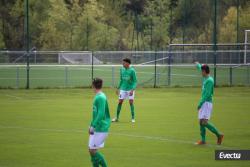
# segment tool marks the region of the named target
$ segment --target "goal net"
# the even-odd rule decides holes
[[[102,61],[101,61],[94,56],[92,58],[92,52],[63,52],[58,54],[58,63],[61,64],[84,64],[89,65],[87,64],[92,64],[92,60],[93,62],[93,64],[103,64]]]

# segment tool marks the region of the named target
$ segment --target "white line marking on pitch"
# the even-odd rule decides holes
[[[23,99],[21,97],[10,95],[6,94],[5,96],[17,99]]]
[[[187,144],[196,145],[194,144],[195,142],[193,141],[183,140],[171,138],[155,136],[140,135],[128,134],[126,133],[110,132],[111,135],[123,136],[133,138],[139,138],[149,140],[163,141],[176,143]],[[68,129],[55,129],[37,128],[20,127],[12,126],[4,126],[0,125],[0,128],[5,129],[19,129],[37,131],[42,131],[55,132],[59,132],[76,133],[85,133],[83,132],[87,130],[81,129],[83,130],[72,129],[66,130]],[[213,147],[214,147],[222,149],[238,149],[240,148],[218,145],[212,144],[208,144],[204,146]]]
[[[154,136],[137,135],[129,134],[122,133],[118,133],[115,132],[110,134],[113,134],[123,136],[137,138],[141,138],[149,140],[153,140],[164,141],[176,143],[186,144],[190,144],[195,145],[195,141],[191,141],[176,139],[164,137]],[[212,144],[207,144],[203,146],[205,146],[214,147],[224,149],[239,149],[235,147],[230,147],[218,145]]]

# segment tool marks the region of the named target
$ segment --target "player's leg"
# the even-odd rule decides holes
[[[119,99],[117,107],[116,116],[113,120],[112,118],[112,122],[118,122],[121,110],[123,102],[123,99]]]
[[[207,130],[208,129],[217,136],[217,144],[220,145],[221,144],[224,137],[224,135],[219,132],[219,130],[214,126],[216,125],[213,125],[209,120],[206,125]]]
[[[220,134],[217,128],[209,121],[208,121],[205,126],[206,126],[207,130],[208,129],[218,137],[220,137]]]
[[[135,109],[134,104],[135,91],[134,90],[132,96],[130,93],[129,96],[129,101],[131,113],[132,121],[134,124],[135,120],[135,111],[134,107]]]
[[[99,148],[103,148],[104,146],[104,142],[108,134],[109,133],[96,133],[96,132],[92,135],[90,135],[89,140],[89,151],[91,158],[91,160],[93,167],[99,167],[100,164],[103,167],[107,167],[107,164],[105,159],[103,155],[99,152],[98,151]]]
[[[195,144],[200,145],[206,144],[206,128],[204,124],[205,120],[204,119],[200,119],[199,122],[200,126],[200,130],[201,140],[200,140]]]
[[[91,134],[89,137],[89,151],[91,158],[92,166],[95,167],[99,167],[98,157],[97,159],[96,155],[97,149],[96,150],[95,146],[96,136],[97,138],[96,134]]]
[[[135,117],[134,104],[134,100],[132,99],[129,100],[130,108],[131,112],[132,122],[135,122]]]
[[[199,122],[200,126],[200,131],[201,139],[201,143],[205,144],[206,142],[206,127],[205,126],[206,120],[202,119],[201,118]]]
[[[100,164],[102,167],[107,167],[107,164],[105,159],[103,155],[99,152],[98,151],[97,149],[89,149],[89,150],[91,157],[92,166],[95,167],[99,167]]]
[[[209,130],[217,136],[217,144],[219,144],[219,146],[222,142],[224,135],[220,133],[216,127],[208,120],[206,119],[202,119],[201,122],[201,132],[202,140],[201,140],[204,144],[205,142],[205,134],[206,132],[205,128],[209,129]]]
[[[91,158],[92,166],[95,167],[99,167],[99,163],[98,158],[96,155],[97,150],[95,149],[89,149],[89,151]]]
[[[112,121],[113,122],[118,122],[122,106],[124,99],[126,99],[128,96],[127,92],[122,90],[120,90],[119,97],[119,99],[117,107],[116,116]]]
[[[209,121],[212,113],[212,103],[207,102],[206,101],[202,107],[203,107],[204,114],[203,112],[205,118],[207,119],[207,120],[204,125],[206,125],[204,126],[214,134],[217,136],[217,143],[220,144],[221,144],[222,140],[224,136],[225,135],[222,135],[216,127],[215,125],[214,125]]]
[[[198,117],[199,121],[200,129],[201,140],[196,143],[197,145],[201,145],[206,144],[206,127],[205,125],[207,121],[206,117],[207,119],[206,111],[204,109],[204,103],[201,108],[198,112]]]
[[[122,106],[124,100],[123,99],[119,99],[117,109],[117,114],[116,117],[118,121],[119,119],[119,118]]]

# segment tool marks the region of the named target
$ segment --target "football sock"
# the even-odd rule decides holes
[[[103,167],[107,167],[107,165],[106,161],[104,157],[101,153],[97,152],[96,151],[96,155],[98,158],[98,164],[99,164]]]
[[[94,167],[99,167],[99,163],[98,158],[96,155],[95,153],[95,155],[91,155],[91,159],[92,165]]]
[[[117,114],[116,118],[119,119],[120,112],[122,107],[122,104],[119,103],[117,107]]]
[[[206,127],[204,125],[200,125],[200,129],[201,141],[204,142],[206,141]]]
[[[206,125],[207,128],[218,137],[220,137],[220,134],[216,127],[211,123],[209,121]]]
[[[135,115],[134,108],[134,104],[132,104],[134,103],[130,104],[130,107],[132,119],[134,119]]]

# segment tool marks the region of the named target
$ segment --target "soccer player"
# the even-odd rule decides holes
[[[93,105],[93,114],[92,112],[93,118],[89,128],[89,152],[90,154],[93,167],[99,167],[100,164],[103,167],[107,167],[107,164],[104,156],[97,150],[104,147],[104,142],[108,135],[108,133],[111,121],[110,118],[109,108],[106,96],[105,95],[102,91],[102,87],[103,81],[99,78],[95,78],[92,83],[92,86],[94,90],[95,94]]]
[[[117,108],[117,112],[116,117],[111,121],[114,122],[118,122],[120,113],[122,106],[123,102],[125,99],[129,99],[130,109],[131,110],[132,122],[133,123],[135,122],[135,118],[134,103],[135,89],[137,85],[137,80],[136,73],[134,68],[130,66],[131,62],[132,61],[128,58],[124,58],[126,59],[123,59],[123,66],[120,70],[120,82],[117,90],[117,94],[119,94],[119,100]]]
[[[201,140],[196,143],[197,145],[201,145],[206,144],[206,128],[216,135],[217,137],[217,143],[219,146],[222,142],[224,135],[218,131],[216,127],[209,121],[211,115],[212,109],[212,99],[214,91],[214,81],[212,77],[210,75],[210,70],[208,65],[204,64],[202,65],[197,62],[196,63],[197,69],[202,72],[203,81],[202,90],[202,96],[198,104],[198,108],[197,106],[198,111],[198,115],[200,127],[200,130]]]

